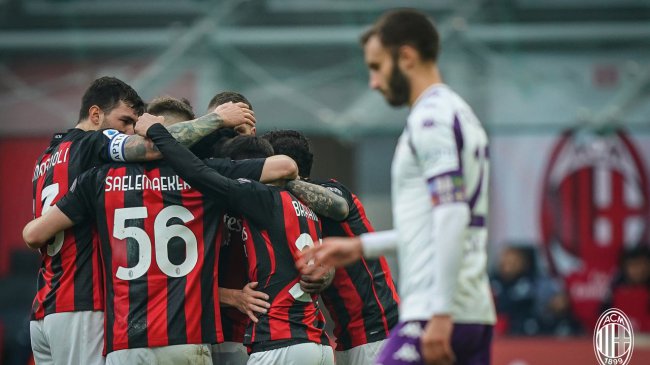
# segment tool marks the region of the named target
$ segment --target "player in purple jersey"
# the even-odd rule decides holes
[[[409,105],[410,111],[406,125],[398,142],[391,169],[392,203],[395,230],[363,234],[359,237],[326,239],[323,245],[304,254],[304,263],[312,261],[326,265],[344,266],[363,255],[369,257],[383,251],[397,250],[400,274],[400,323],[393,330],[376,363],[384,365],[425,364],[445,365],[450,364],[485,365],[490,363],[492,328],[496,318],[486,271],[487,219],[488,207],[487,187],[489,170],[486,132],[468,104],[443,82],[437,63],[439,40],[437,30],[425,15],[413,10],[394,10],[383,15],[361,39],[370,80],[368,86],[382,93],[388,103],[393,106]],[[305,273],[319,272],[320,265],[302,266]]]

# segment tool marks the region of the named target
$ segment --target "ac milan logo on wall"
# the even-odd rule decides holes
[[[622,248],[635,246],[647,237],[650,218],[648,182],[640,156],[631,142],[622,131],[601,133],[578,130],[570,130],[563,135],[554,148],[545,174],[541,221],[543,239],[552,270],[565,277],[574,272],[583,271],[587,268],[602,272],[609,272],[615,268]]]
[[[594,330],[594,334],[593,341],[595,354],[600,365],[627,365],[631,359],[634,347],[634,332],[629,318],[621,311],[617,309],[609,309],[600,316]]]

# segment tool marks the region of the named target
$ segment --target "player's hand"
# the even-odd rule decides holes
[[[434,315],[429,321],[425,327],[424,332],[421,338],[421,350],[423,358],[425,364],[430,365],[451,365],[455,362],[455,357],[451,348],[451,337],[453,329],[453,324],[451,316],[447,315]]]
[[[146,113],[145,113],[139,117],[135,125],[135,133],[141,136],[146,138],[148,129],[153,125],[157,123],[163,123],[165,118],[160,116],[156,116]]]
[[[247,315],[255,323],[259,322],[256,313],[266,313],[270,305],[267,301],[270,297],[263,292],[254,290],[258,285],[258,282],[250,282],[241,290],[240,295],[235,306],[243,313]]]
[[[324,239],[322,244],[310,247],[304,249],[299,259],[296,263],[296,267],[300,270],[303,275],[309,275],[311,278],[316,279],[324,277],[332,267],[341,267],[353,263],[361,258],[363,252],[360,237],[329,237]]]
[[[334,267],[329,272],[320,278],[316,278],[311,275],[307,275],[303,274],[300,279],[300,286],[303,291],[310,294],[318,294],[327,288],[331,283],[333,279],[334,273]]]
[[[243,124],[247,124],[254,128],[256,121],[253,110],[252,112],[245,103],[240,102],[236,103],[228,102],[215,107],[214,112],[219,115],[223,122],[223,127],[234,128]]]

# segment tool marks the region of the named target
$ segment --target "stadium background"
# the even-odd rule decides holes
[[[96,76],[113,75],[132,85],[146,101],[160,95],[188,98],[199,115],[217,90],[236,90],[250,98],[258,119],[258,132],[286,128],[302,130],[312,139],[316,155],[314,177],[337,177],[360,196],[376,229],[391,228],[389,172],[391,156],[408,111],[390,109],[378,93],[370,90],[357,36],[385,10],[399,6],[412,6],[428,12],[436,21],[443,39],[441,66],[444,79],[470,103],[490,134],[491,181],[490,260],[494,269],[505,246],[522,246],[534,259],[534,270],[544,277],[555,276],[565,284],[575,310],[593,312],[606,293],[623,249],[650,241],[650,46],[650,2],[643,0],[512,0],[508,1],[298,0],[209,1],[205,0],[0,0],[0,315],[0,363],[24,364],[28,351],[27,315],[34,291],[39,256],[25,248],[19,232],[31,216],[31,178],[34,160],[47,144],[52,133],[75,126],[82,93]],[[585,328],[583,336],[566,338],[498,336],[495,342],[495,364],[595,363],[591,341],[592,328]],[[638,328],[633,364],[650,363],[650,342]],[[641,303],[641,316],[650,314],[648,294],[633,292],[624,303]],[[549,260],[547,248],[554,242],[571,254]]]

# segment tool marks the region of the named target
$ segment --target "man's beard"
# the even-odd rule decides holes
[[[393,69],[389,80],[388,87],[385,97],[388,103],[392,106],[397,107],[402,106],[408,103],[410,96],[410,91],[411,87],[410,82],[404,74],[400,70],[397,63],[398,63],[397,55],[393,55]]]

